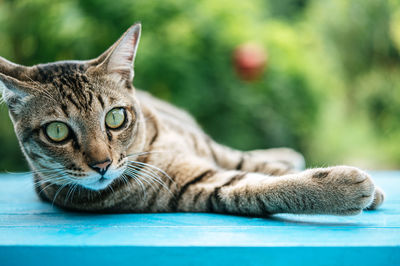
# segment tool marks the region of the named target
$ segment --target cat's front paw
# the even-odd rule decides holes
[[[385,197],[385,195],[382,189],[378,187],[375,187],[375,190],[373,202],[365,209],[370,210],[374,210],[380,207],[384,201]]]
[[[378,199],[377,204],[373,204],[375,187],[369,175],[363,171],[354,167],[342,166],[337,166],[324,169],[316,169],[312,176],[313,181],[317,183],[322,188],[325,205],[327,209],[325,211],[329,213],[343,215],[352,215],[360,213],[364,209],[370,206],[378,206]]]

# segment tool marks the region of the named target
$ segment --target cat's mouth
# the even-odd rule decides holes
[[[105,175],[95,174],[91,174],[86,178],[85,179],[78,182],[77,183],[83,187],[91,190],[95,190],[96,191],[105,189],[116,179],[122,175],[123,171],[124,170],[109,170]]]

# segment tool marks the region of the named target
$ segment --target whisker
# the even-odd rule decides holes
[[[46,96],[45,98],[46,98],[55,102],[57,102],[54,98],[49,92],[42,88],[42,87],[41,83],[38,82],[33,80],[32,78],[27,75],[24,75],[25,77],[29,79],[38,90]]]
[[[46,180],[42,180],[35,182],[34,183],[34,188],[39,187],[44,184],[49,183],[50,185],[54,184],[53,185],[57,183],[55,182],[51,182],[54,181],[62,181],[60,182],[67,180],[64,176],[61,177],[48,179]]]
[[[139,175],[138,174],[139,172],[128,169],[127,171],[128,173],[133,175],[138,178],[142,177]],[[156,190],[156,188],[152,185],[155,183],[148,183],[150,182],[146,179],[141,179],[150,185],[155,192]]]
[[[39,191],[39,194],[43,192],[44,190],[52,185],[54,185],[54,183],[48,182],[50,184],[47,185]],[[68,181],[68,180],[63,177],[60,177],[59,180]]]
[[[168,187],[162,180],[159,176],[152,172],[148,171],[144,168],[141,168],[130,165],[129,168],[140,176],[149,178],[159,184],[171,193],[172,193],[169,189]],[[144,173],[144,174],[142,173],[143,171]]]
[[[135,176],[129,176],[129,177],[134,179],[137,184],[141,186],[143,194],[143,199],[147,198],[146,197],[145,189],[143,183]]]
[[[168,151],[145,151],[147,152],[142,152],[134,153],[126,155],[126,157],[139,156],[137,157],[144,155],[156,153],[165,153]]]
[[[108,189],[110,189],[113,194],[114,192],[114,191],[111,185],[112,184],[108,185]]]
[[[79,189],[80,185],[77,183],[75,183],[72,194],[71,195],[71,202],[73,197],[73,196],[76,190]]]
[[[5,173],[13,175],[23,175],[34,174],[38,174],[47,172],[51,172],[59,170],[63,170],[65,168],[61,167],[58,167],[60,168],[46,169],[35,170],[22,172],[17,172],[7,171],[6,169]]]
[[[143,199],[144,197],[144,201],[147,197],[147,195],[146,190],[144,185],[139,178],[135,178],[139,183],[142,188],[142,190],[144,195]]]
[[[70,182],[65,183],[64,185],[60,186],[60,187],[56,192],[52,202],[52,206],[54,206],[55,201],[59,193],[68,185],[69,185]]]
[[[68,176],[65,172],[53,172],[55,173],[46,174],[42,176],[40,180],[34,181],[34,184],[42,181],[44,182],[48,182],[53,181],[53,183],[54,183],[60,179],[64,178]]]
[[[141,162],[135,161],[128,161],[133,164],[137,164],[147,166],[147,167],[152,168],[160,172],[165,176],[172,182],[175,183],[175,181],[164,171],[156,166],[149,164]],[[149,170],[152,171],[151,169]]]
[[[70,198],[71,203],[72,201],[73,195],[75,191],[77,188],[77,187],[81,186],[77,183],[75,183],[72,185],[71,192],[72,193],[68,193],[67,198],[67,199]]]
[[[64,204],[66,204],[68,201],[68,197],[69,199],[70,194],[72,191],[72,190],[76,184],[77,183],[73,184],[71,185],[73,186],[68,186],[68,190],[66,196],[64,200]]]
[[[122,179],[126,185],[128,185],[128,181],[125,174],[124,173],[121,175]]]
[[[36,187],[42,184],[50,182],[56,184],[57,181],[63,181],[64,178],[65,180],[67,175],[62,173],[60,174],[57,173],[57,174],[52,175],[33,182],[34,187]]]

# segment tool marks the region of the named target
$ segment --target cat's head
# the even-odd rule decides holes
[[[32,169],[46,181],[60,185],[75,184],[94,190],[104,189],[123,173],[127,166],[127,151],[136,145],[139,150],[141,144],[138,135],[142,113],[136,100],[132,80],[134,75],[133,64],[141,32],[141,24],[135,24],[125,32],[121,38],[105,52],[96,59],[85,61],[64,61],[27,67],[14,64],[0,57],[0,86],[4,102],[7,104],[17,137],[24,153]]]

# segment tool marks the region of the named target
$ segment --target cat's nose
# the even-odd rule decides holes
[[[112,160],[110,159],[106,159],[105,161],[89,164],[90,169],[91,168],[100,174],[103,175],[105,174],[112,162]]]

